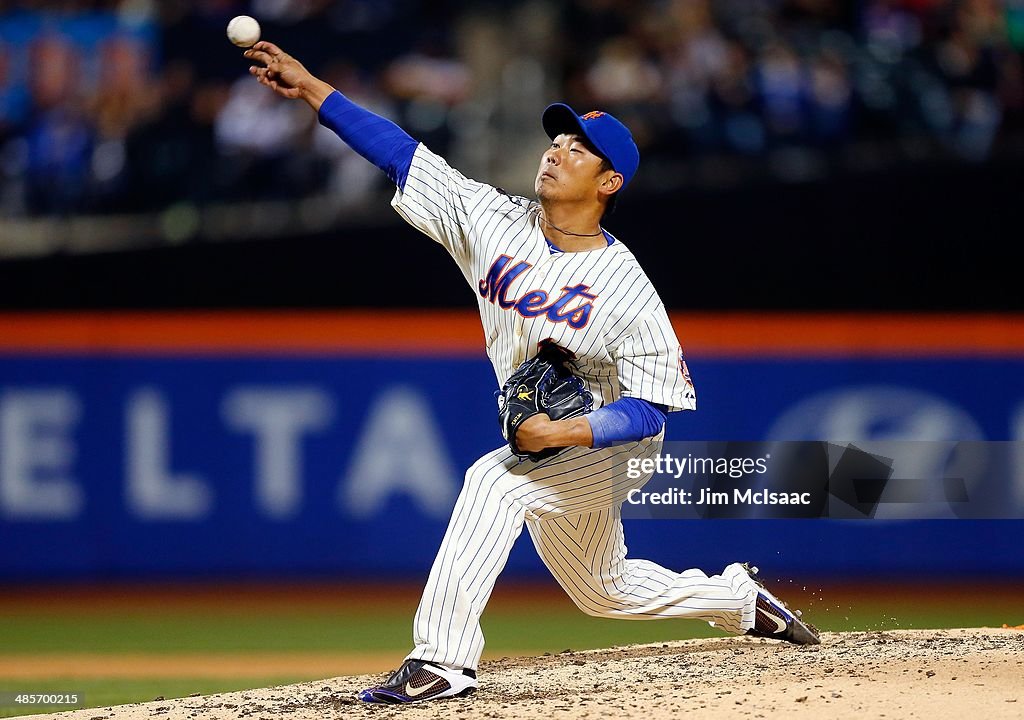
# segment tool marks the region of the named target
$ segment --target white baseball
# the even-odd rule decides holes
[[[229,23],[227,27],[227,36],[234,45],[247,48],[252,46],[259,41],[261,32],[259,24],[253,17],[245,15],[241,15],[233,18]]]

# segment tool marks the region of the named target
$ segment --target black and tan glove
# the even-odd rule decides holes
[[[499,405],[498,418],[502,433],[513,453],[522,459],[542,460],[555,454],[565,448],[546,448],[540,451],[530,453],[520,450],[516,443],[516,434],[520,426],[529,418],[540,413],[547,414],[552,421],[581,416],[593,410],[593,396],[585,387],[581,379],[573,375],[567,364],[573,355],[548,340],[541,344],[537,355],[523,363],[509,378],[498,395]]]

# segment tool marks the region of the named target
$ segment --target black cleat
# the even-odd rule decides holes
[[[814,626],[801,620],[800,611],[791,611],[788,606],[772,594],[756,577],[758,569],[745,563],[743,567],[759,589],[756,604],[754,627],[747,631],[746,635],[783,640],[801,645],[813,645],[820,644],[819,632]]]
[[[399,704],[451,697],[463,697],[472,693],[477,689],[476,673],[470,669],[454,670],[424,661],[411,659],[405,661],[401,667],[391,675],[384,684],[362,690],[356,696],[359,700],[369,703]]]

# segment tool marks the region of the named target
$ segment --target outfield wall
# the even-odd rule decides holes
[[[20,314],[0,316],[0,580],[289,575],[421,579],[432,559],[466,467],[501,441],[494,415],[494,379],[473,312],[385,313]],[[670,416],[667,438],[692,440],[829,439],[1024,440],[1024,320],[1019,316],[896,316],[674,315],[697,390],[699,411]],[[967,573],[1024,576],[1023,521],[791,521],[628,521],[627,537],[631,550],[671,566],[717,567],[740,558],[783,572],[825,576]],[[524,574],[545,572],[525,537],[513,552],[509,569]],[[1006,501],[1024,507],[1024,475],[1006,478]]]

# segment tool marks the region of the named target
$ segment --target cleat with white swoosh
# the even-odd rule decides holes
[[[368,703],[399,704],[453,697],[463,697],[477,690],[476,672],[469,669],[454,670],[440,665],[419,660],[409,659],[381,685],[362,690],[356,695],[357,699]]]
[[[757,568],[744,564],[744,569],[758,587],[754,627],[747,631],[747,635],[783,640],[801,645],[811,645],[820,644],[819,634],[816,628],[802,620],[802,612],[790,610],[787,605],[776,597],[756,578]]]

